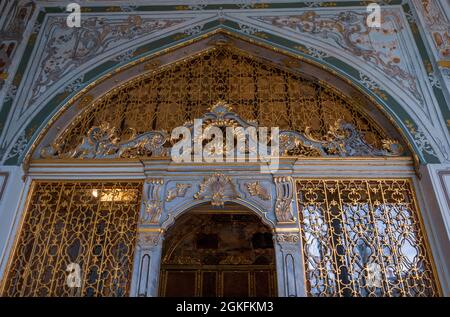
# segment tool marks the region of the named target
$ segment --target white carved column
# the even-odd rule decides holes
[[[279,296],[286,297],[301,297],[306,296],[301,242],[297,215],[298,215],[294,181],[292,177],[288,176],[276,176],[274,180],[276,192],[275,210],[276,224],[275,243],[278,289]]]
[[[130,295],[140,297],[153,297],[158,296],[161,256],[162,251],[163,235],[160,225],[161,216],[163,209],[162,195],[164,180],[159,178],[150,178],[146,180],[143,190],[144,194],[139,222],[138,225],[138,233],[135,252],[132,280]]]
[[[163,239],[161,231],[142,231],[138,233],[137,245],[135,252],[133,273],[131,289],[131,296],[138,297],[153,297],[158,296],[160,269],[162,246]]]
[[[450,256],[449,258],[450,250],[450,164],[429,164],[421,166],[420,172],[422,176],[416,187],[417,193],[419,197],[419,205],[421,212],[423,222],[432,253],[443,294],[446,298],[450,296]]]
[[[302,297],[306,296],[305,288],[303,263],[301,255],[301,248],[299,232],[278,232],[275,236],[275,247],[278,285],[278,294],[282,297]]]

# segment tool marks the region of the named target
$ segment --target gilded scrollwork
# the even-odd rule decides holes
[[[300,238],[299,234],[297,233],[278,233],[276,236],[276,241],[281,244],[296,244],[299,242]]]
[[[103,159],[126,158],[132,158],[146,156],[167,157],[169,152],[169,148],[163,146],[168,139],[168,135],[163,131],[152,131],[138,135],[132,129],[130,132],[131,136],[126,140],[121,140],[117,128],[111,126],[106,122],[99,126],[92,127],[79,145],[70,152],[61,152],[62,143],[56,143],[42,149],[41,154],[41,158],[67,158],[90,159]]]
[[[362,101],[342,95],[324,84],[315,82],[287,70],[265,63],[229,45],[216,47],[192,58],[187,58],[174,65],[160,65],[150,62],[146,67],[155,67],[159,72],[149,71],[145,72],[132,82],[124,84],[108,93],[93,100],[73,122],[59,133],[53,144],[43,149],[41,157],[52,158],[69,158],[166,157],[174,141],[167,137],[167,133],[180,126],[189,127],[189,120],[204,119],[203,128],[218,127],[222,129],[229,127],[279,127],[282,155],[301,157],[340,156],[395,156],[403,154],[395,141],[381,142],[398,135],[390,136],[365,113],[361,112],[363,108]],[[114,131],[114,142],[108,139],[94,140],[88,134],[106,129]],[[330,137],[335,125],[342,134],[337,141],[331,142]],[[271,87],[260,84],[263,72],[265,82],[274,82]],[[202,88],[205,82],[212,83],[206,88]],[[242,73],[236,74],[235,69],[243,69]],[[232,86],[223,85],[222,82],[231,82]],[[350,151],[351,146],[358,146],[357,150]],[[190,76],[193,72],[200,75],[194,78]],[[258,87],[256,94],[250,87]],[[275,97],[267,99],[271,94]],[[234,89],[239,86],[244,89]],[[195,91],[206,93],[191,93]]]
[[[171,147],[178,140],[169,138],[168,132],[162,131],[149,131],[138,135],[134,129],[129,129],[127,140],[121,140],[121,133],[117,127],[112,127],[106,122],[97,127],[92,127],[79,145],[71,151],[63,152],[63,142],[57,141],[51,145],[42,149],[41,158],[73,158],[88,159],[105,158],[109,159],[120,158],[153,157],[168,158]],[[282,130],[279,134],[279,152],[281,156],[314,157],[325,157],[329,156],[350,157],[401,156],[404,152],[402,145],[397,141],[390,139],[381,139],[382,148],[377,148],[366,141],[363,134],[352,124],[338,119],[324,135],[319,136],[307,126],[304,133],[288,130]],[[232,110],[231,106],[223,101],[217,101],[201,118],[203,131],[213,128],[239,127],[246,129],[250,127],[255,128],[258,133],[260,127],[255,120],[245,120]],[[242,145],[246,148],[237,148],[233,150],[242,153],[256,152],[256,147],[259,139],[257,135],[246,133],[241,129],[235,129],[233,138],[243,137],[246,142]],[[194,135],[194,124],[191,120],[183,125]],[[191,149],[195,148],[194,143],[206,141],[202,133],[200,141],[193,138]],[[221,152],[224,156],[229,146],[224,137],[222,147],[225,151]],[[272,140],[272,135],[267,138],[267,146]]]
[[[175,188],[168,190],[166,200],[168,202],[170,202],[179,197],[185,197],[187,190],[193,186],[190,184],[181,183],[177,183]]]
[[[362,134],[351,124],[340,119],[330,126],[328,132],[320,138],[316,137],[312,132],[310,127],[307,127],[304,134],[293,131],[280,131],[280,153],[287,155],[291,154],[295,154],[299,156],[309,156],[313,155],[322,156],[357,157],[385,156],[390,157],[400,156],[404,153],[403,148],[398,141],[390,139],[381,139],[382,148],[378,149],[367,142]]]

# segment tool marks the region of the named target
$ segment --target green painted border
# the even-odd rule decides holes
[[[201,33],[191,36],[181,33],[177,33],[143,45],[135,50],[135,56],[131,59],[127,63],[152,54],[174,45],[197,38],[218,28],[224,28],[232,32],[284,49],[332,69],[351,81],[357,86],[380,103],[395,120],[408,137],[422,163],[439,163],[439,159],[427,153],[422,153],[417,147],[405,122],[413,122],[413,126],[417,129],[417,126],[409,115],[392,96],[382,90],[374,92],[359,83],[359,72],[350,65],[334,57],[327,57],[322,60],[317,59],[307,54],[307,50],[305,46],[296,42],[264,32],[259,32],[251,36],[241,32],[238,24],[232,21],[225,20],[221,21],[217,20],[205,24]],[[47,104],[32,120],[25,129],[25,134],[28,141],[27,150],[19,157],[15,155],[6,160],[5,165],[20,165],[29,148],[48,121],[76,92],[70,94],[63,92],[53,97]],[[109,60],[97,66],[86,73],[83,78],[83,85],[80,89],[107,73],[124,64],[113,60]],[[38,32],[33,32],[29,39],[22,59],[13,81],[15,85],[19,86],[34,47]],[[410,21],[410,26],[413,31],[415,41],[424,62],[426,70],[430,59],[416,23]],[[136,12],[188,10],[187,6],[141,6],[136,8]],[[369,1],[347,1],[338,3],[332,2],[321,3],[320,7],[334,7],[365,6]],[[433,86],[437,98],[446,121],[450,119],[450,113],[441,90]],[[275,4],[257,4],[262,8],[303,8],[308,7],[303,3],[279,3]],[[4,103],[0,113],[0,134],[11,108],[12,100],[8,100]],[[46,13],[60,13],[64,12],[63,8],[57,7],[46,7],[44,11],[40,12],[35,25],[41,25],[44,20]],[[103,7],[92,6],[84,10],[90,12],[122,12],[121,8],[117,6]],[[235,9],[240,8],[236,5],[208,5],[202,10]],[[409,12],[411,7],[407,4],[402,6],[404,12]],[[401,4],[402,0],[392,0],[390,5]]]

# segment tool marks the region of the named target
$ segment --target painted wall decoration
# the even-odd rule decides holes
[[[0,90],[4,87],[6,79],[9,77],[9,70],[14,56],[23,39],[26,28],[34,11],[35,4],[31,2],[19,1],[4,1],[0,6],[0,12],[2,13],[2,17],[0,20]]]
[[[445,1],[421,0],[412,0],[415,4],[423,18],[425,25],[431,36],[439,59],[450,60],[450,23],[445,14],[444,8],[445,6]]]
[[[311,10],[297,15],[267,16],[252,17],[256,20],[271,24],[276,27],[314,36],[337,48],[342,49],[358,59],[371,64],[393,79],[401,87],[409,91],[419,102],[423,104],[423,97],[417,84],[417,78],[407,60],[402,58],[404,54],[399,33],[404,32],[400,13],[395,11],[383,11],[383,28],[373,30],[366,26],[365,21],[368,15],[363,11],[344,11],[336,12],[336,10],[324,11],[315,11]]]
[[[44,93],[53,84],[64,76],[83,64],[108,51],[126,42],[129,42],[139,37],[153,33],[156,31],[166,29],[183,22],[189,19],[180,17],[171,19],[162,19],[155,17],[149,17],[138,15],[129,15],[125,16],[97,16],[89,17],[83,21],[81,28],[74,30],[66,26],[66,16],[60,16],[52,17],[47,21],[47,25],[44,31],[47,39],[43,54],[40,60],[40,65],[36,73],[32,92],[24,106],[26,108],[34,103],[39,96]]]

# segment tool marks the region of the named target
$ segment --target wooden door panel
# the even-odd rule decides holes
[[[249,297],[251,293],[249,279],[250,271],[224,271],[222,276],[223,280],[223,291],[222,293],[224,297]]]
[[[197,286],[197,275],[195,271],[167,271],[166,274],[165,289],[164,287],[166,297],[192,297],[196,296]]]
[[[252,268],[252,266],[241,267],[237,269],[226,267],[203,268],[199,267],[179,268],[172,266],[168,268],[163,267],[161,277],[161,285],[160,292],[161,296],[174,297],[191,297],[195,296],[208,297],[269,297],[276,296],[276,289],[275,272],[270,269]]]

